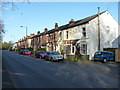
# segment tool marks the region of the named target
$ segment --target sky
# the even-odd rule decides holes
[[[22,38],[26,35],[26,29],[25,27],[27,27],[27,35],[29,35],[32,33],[37,34],[37,31],[43,32],[44,30],[44,28],[48,28],[48,30],[53,29],[55,25],[55,23],[58,23],[59,26],[63,25],[68,24],[71,19],[78,20],[79,20],[92,15],[97,14],[98,10],[98,7],[100,7],[100,12],[102,12],[106,10],[108,10],[110,14],[114,17],[117,22],[118,20],[118,2],[29,2],[31,3],[25,2],[14,2],[14,8],[11,8],[11,5],[9,4],[5,7],[4,8],[2,12],[2,18],[4,22],[5,26],[5,30],[6,32],[3,36],[3,41],[9,42],[10,41],[16,42],[17,41]],[[20,27],[20,26],[24,26],[24,27]]]

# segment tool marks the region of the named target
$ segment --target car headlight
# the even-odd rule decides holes
[[[51,57],[54,59],[56,59],[56,57]]]

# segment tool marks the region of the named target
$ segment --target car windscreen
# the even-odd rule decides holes
[[[45,54],[47,52],[44,51],[40,51],[42,52],[36,52],[39,54]]]
[[[99,52],[96,52],[95,55],[101,55],[103,53]]]
[[[24,52],[29,52],[29,50],[24,50]]]
[[[58,52],[53,52],[50,54],[55,55],[60,55],[60,53]]]

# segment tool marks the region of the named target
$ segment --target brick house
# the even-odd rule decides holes
[[[30,48],[31,46],[31,40],[34,35],[35,34],[30,34],[30,35],[19,40],[18,41],[17,43],[16,41],[17,47],[18,48]]]
[[[37,35],[33,36],[31,39],[31,47],[32,47],[34,51],[36,51],[40,48],[46,48],[46,34],[45,34],[47,31],[47,27],[46,29],[45,27],[44,32],[40,33],[40,31],[37,32]]]
[[[46,50],[49,51],[56,51],[57,45],[57,36],[58,30],[57,32],[58,26],[57,22],[56,24],[55,22],[55,28],[51,30],[50,29],[47,33],[46,31],[47,41],[45,42],[47,42],[46,46]]]

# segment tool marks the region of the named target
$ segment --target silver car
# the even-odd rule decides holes
[[[63,61],[64,60],[64,56],[62,55],[59,54],[61,53],[54,51],[48,51],[46,54],[45,58],[46,60],[57,61]]]

